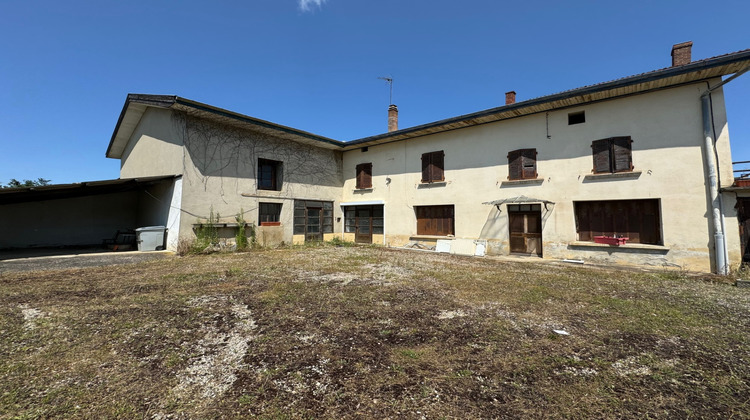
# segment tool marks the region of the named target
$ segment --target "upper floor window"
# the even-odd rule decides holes
[[[571,125],[585,123],[585,111],[580,111],[578,112],[573,112],[568,114],[568,124]]]
[[[282,170],[283,164],[279,161],[264,159],[258,159],[257,188],[263,190],[271,190],[280,191],[282,184]]]
[[[518,149],[520,150],[511,151],[508,155],[509,174],[508,179],[512,180],[537,179],[536,162],[537,149]]]
[[[356,189],[367,189],[372,188],[372,163],[364,163],[356,166]]]
[[[594,167],[592,172],[597,173],[605,173],[628,172],[633,170],[632,157],[632,139],[628,136],[626,137],[615,137],[593,141],[592,146]]]
[[[428,183],[444,181],[444,153],[443,150],[422,154],[422,177],[421,182]]]

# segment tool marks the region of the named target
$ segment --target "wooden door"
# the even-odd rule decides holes
[[[541,211],[509,211],[510,249],[511,253],[518,254],[542,256],[542,223]]]
[[[355,233],[355,243],[372,243],[372,213],[370,207],[358,207],[356,210]]]
[[[308,207],[306,210],[306,224],[305,241],[323,241],[322,216],[322,208],[317,208]]]

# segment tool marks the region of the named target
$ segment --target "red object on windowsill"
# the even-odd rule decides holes
[[[599,236],[595,236],[594,241],[595,243],[611,245],[617,246],[625,244],[629,239],[628,237],[617,237]]]
[[[262,222],[261,221],[260,226],[280,226],[280,222]]]

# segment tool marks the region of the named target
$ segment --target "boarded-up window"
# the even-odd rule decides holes
[[[509,173],[508,179],[512,180],[533,179],[537,179],[536,162],[536,158],[537,154],[536,149],[520,149],[510,152],[508,155]]]
[[[422,156],[422,182],[425,183],[444,181],[444,151],[434,151],[436,152],[424,153]]]
[[[583,201],[574,203],[577,233],[580,241],[594,241],[594,236],[625,237],[629,238],[628,242],[657,245],[662,243],[660,228],[661,219],[658,199],[641,199],[639,200]]]
[[[592,143],[593,160],[594,164],[593,173],[605,173],[628,172],[633,170],[632,159],[632,139],[629,137],[614,137],[605,139],[597,140]]]
[[[417,219],[417,234],[422,235],[430,235],[445,236],[454,234],[454,205],[440,205],[438,206],[419,206],[415,207]]]
[[[365,189],[372,188],[372,163],[364,163],[356,166],[356,189]]]

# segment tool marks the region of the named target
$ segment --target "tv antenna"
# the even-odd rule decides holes
[[[389,105],[392,104],[393,104],[392,98],[393,78],[391,77],[378,77],[378,79],[383,80],[389,85]]]

